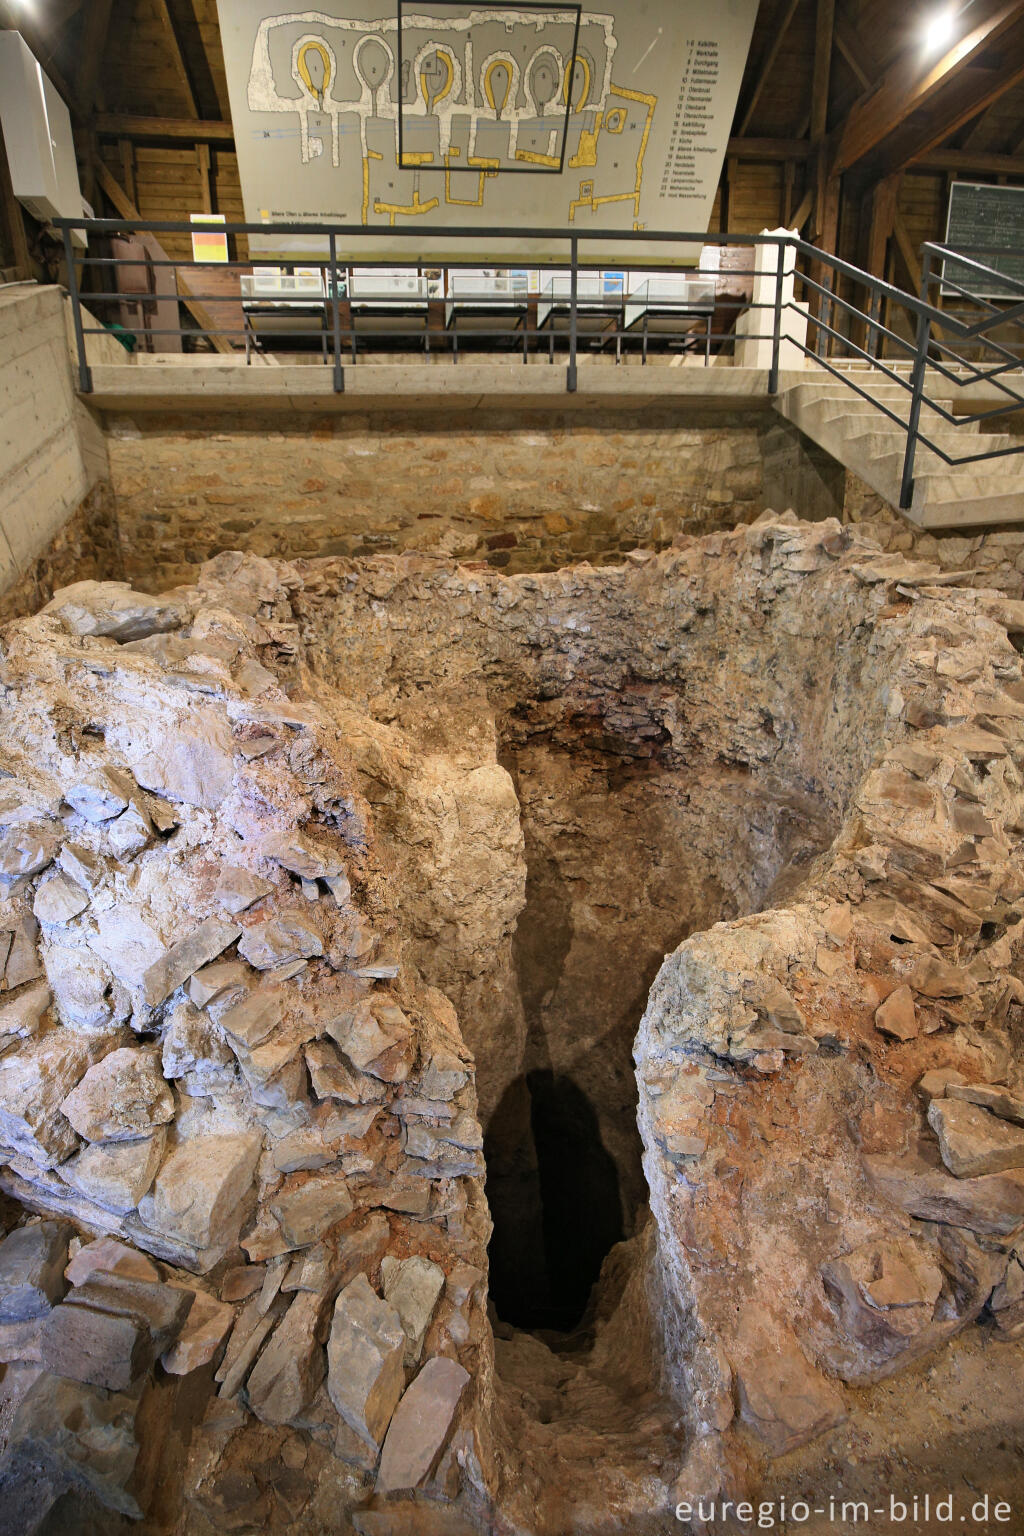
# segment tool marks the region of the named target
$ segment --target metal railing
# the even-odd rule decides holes
[[[430,292],[424,282],[411,320],[408,303],[360,298],[352,274],[396,267],[396,258],[358,261],[359,242],[381,238],[378,228],[234,222],[213,227],[232,241],[248,236],[318,239],[325,254],[270,258],[276,265],[320,269],[324,287],[309,305],[313,335],[336,392],[344,392],[346,371],[370,347],[415,341],[429,354],[441,346],[457,363],[461,349],[479,342],[510,346],[527,362],[533,352],[567,352],[566,390],[577,390],[580,350],[614,351],[616,363],[636,344],[645,364],[652,345],[664,344],[702,354],[705,365],[720,351],[766,343],[769,395],[778,395],[784,349],[793,348],[878,410],[905,435],[899,505],[911,507],[919,445],[950,467],[1022,453],[1024,441],[958,454],[921,424],[926,408],[944,425],[965,426],[1024,411],[1024,283],[981,261],[1006,252],[924,245],[920,291],[912,294],[792,235],[490,227],[470,229],[430,226],[387,228],[387,241],[408,247],[405,270],[435,274]],[[240,325],[206,315],[199,329],[182,324],[145,328],[146,338],[177,337],[181,344],[228,342],[249,360],[265,345],[256,328],[260,304],[242,305],[240,276],[253,273],[253,260],[189,261],[151,254],[118,257],[108,254],[108,241],[118,237],[192,236],[195,227],[182,221],[56,220],[63,233],[81,393],[93,390],[86,337],[111,331],[88,312],[130,302],[227,308]],[[494,246],[523,239],[543,244],[547,259],[532,261],[542,283],[552,271],[564,274],[562,292],[516,294],[480,316],[506,322],[461,330],[448,291],[455,274],[480,271],[479,259],[438,261],[424,249],[432,241],[456,250],[463,241]],[[701,259],[679,273],[705,280],[700,303],[663,296],[657,304],[630,304],[625,282],[620,292],[594,293],[594,273],[612,276],[592,247],[614,248],[624,265],[633,247],[664,248],[667,263]],[[239,273],[237,293],[196,291],[181,278],[191,269],[203,274]],[[144,267],[153,275],[154,291],[127,293],[117,286],[119,270]],[[750,249],[750,264],[725,272],[705,254],[717,248]],[[982,409],[951,410],[957,391],[981,388],[995,397]],[[289,329],[289,301],[282,304],[275,337],[299,343],[300,329]],[[666,272],[645,253],[622,277]],[[75,253],[70,230],[84,227],[90,238],[89,255]],[[899,392],[884,399],[869,387],[880,378]],[[666,335],[653,338],[649,322],[655,315]],[[995,285],[1003,299],[981,297]],[[507,324],[511,307],[518,311],[514,328]],[[104,271],[114,274],[112,287],[104,287]],[[500,270],[514,270],[515,257]],[[942,304],[952,294],[956,308]]]

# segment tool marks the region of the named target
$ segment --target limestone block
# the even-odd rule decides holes
[[[227,866],[221,873],[215,892],[216,898],[225,909],[233,914],[244,911],[273,890],[273,886],[266,880],[241,867]]]
[[[335,1224],[351,1214],[354,1205],[341,1171],[315,1176],[287,1185],[272,1198],[270,1205],[290,1248],[298,1248],[314,1242]]]
[[[246,1050],[250,1050],[266,1041],[282,1019],[284,998],[278,989],[270,988],[250,994],[231,1004],[219,1014],[219,1023],[231,1040]]]
[[[741,1416],[763,1440],[770,1456],[776,1457],[803,1444],[847,1417],[841,1393],[809,1363],[791,1330],[759,1303],[746,1303],[739,1320],[733,1364],[739,1395]]]
[[[261,1354],[248,1378],[246,1390],[250,1408],[264,1423],[285,1424],[297,1420],[318,1389],[326,1373],[326,1354],[319,1334],[325,1303],[323,1296],[304,1291],[297,1293]]]
[[[155,1051],[141,1048],[125,1047],[111,1052],[95,1065],[89,1068],[75,1088],[62,1102],[60,1109],[77,1132],[90,1142],[125,1142],[149,1136],[155,1126],[167,1124],[174,1116],[174,1098],[162,1075]]]
[[[53,823],[29,822],[0,829],[0,880],[9,882],[39,873],[53,861],[59,847],[59,832]]]
[[[90,822],[101,823],[121,814],[127,807],[135,787],[129,775],[104,766],[79,778],[65,791],[64,798],[74,811]]]
[[[823,1265],[822,1274],[827,1292],[836,1303],[842,1323],[848,1336],[882,1359],[896,1355],[931,1323],[944,1281],[943,1272],[934,1255],[910,1240],[868,1244]]]
[[[445,1275],[440,1266],[419,1254],[403,1260],[386,1257],[382,1262],[382,1279],[385,1299],[398,1310],[406,1335],[405,1365],[410,1366],[418,1365],[424,1340],[445,1283]]]
[[[121,642],[136,640],[154,634],[181,628],[191,615],[188,605],[172,596],[156,597],[133,590],[128,583],[88,581],[74,583],[58,590],[42,612],[56,616],[71,634],[83,636],[107,636]]]
[[[34,915],[25,910],[17,919],[10,930],[11,940],[3,978],[9,991],[44,975],[37,947],[39,929]]]
[[[96,1272],[118,1274],[126,1277],[152,1281],[159,1281],[159,1272],[153,1262],[143,1254],[110,1237],[102,1237],[83,1245],[68,1264],[65,1270],[65,1277],[71,1285],[78,1286]]]
[[[102,1208],[120,1216],[135,1209],[152,1184],[163,1157],[166,1139],[164,1129],[160,1126],[151,1137],[139,1140],[98,1142],[83,1148],[81,1152],[59,1168],[60,1177],[81,1194]]]
[[[188,1078],[184,1090],[195,1097],[212,1092],[232,1075],[233,1055],[207,1016],[188,1003],[182,1003],[173,1010],[162,1040],[162,1072],[166,1079]]]
[[[905,1041],[917,1037],[919,1026],[912,992],[909,986],[901,985],[894,990],[877,1009],[874,1018],[875,1025],[881,1032],[901,1041]]]
[[[260,970],[275,968],[294,961],[323,955],[323,940],[315,924],[297,908],[283,911],[273,918],[245,929],[239,944],[239,953],[252,965]]]
[[[0,1052],[18,1040],[31,1038],[38,1033],[42,1019],[52,1000],[50,988],[44,981],[27,987],[17,993],[13,999],[0,1008]]]
[[[33,904],[33,912],[38,921],[46,926],[69,922],[89,906],[89,897],[86,891],[63,872],[57,872],[39,886]]]
[[[235,1319],[235,1308],[201,1291],[197,1291],[191,1310],[175,1343],[161,1357],[161,1364],[168,1373],[174,1375],[186,1375],[212,1360],[226,1337]]]
[[[16,1406],[7,1443],[6,1465],[15,1475],[5,1487],[4,1517],[12,1530],[31,1530],[38,1515],[38,1489],[41,1482],[51,1502],[67,1489],[78,1490],[98,1499],[104,1507],[135,1520],[143,1513],[126,1487],[134,1469],[139,1447],[133,1430],[139,1403],[137,1397],[104,1391],[46,1371],[40,1373]],[[20,1488],[28,1488],[31,1505],[23,1520],[16,1504]]]
[[[69,1156],[80,1143],[61,1110],[62,1103],[90,1065],[92,1055],[87,1041],[68,1030],[53,1030],[24,1043],[16,1053],[8,1053],[0,1062],[0,1139],[42,1168],[52,1168]]]
[[[404,1394],[391,1420],[384,1443],[376,1484],[377,1493],[399,1492],[421,1486],[434,1469],[448,1440],[456,1410],[470,1378],[468,1372],[455,1360],[438,1356],[426,1363]]]
[[[375,1294],[365,1276],[360,1274],[344,1288],[336,1300],[328,1349],[328,1391],[335,1408],[348,1425],[374,1449],[379,1448],[405,1385],[403,1363],[406,1337],[397,1311]]]
[[[13,1229],[0,1243],[0,1324],[16,1323],[45,1315],[63,1295],[66,1288],[64,1274],[72,1228],[66,1222],[45,1220]]]
[[[198,970],[191,978],[189,984],[189,997],[197,1006],[203,1007],[226,992],[247,988],[253,979],[253,972],[241,961],[216,961]]]
[[[48,1315],[42,1331],[42,1355],[45,1366],[60,1375],[118,1392],[129,1388],[176,1339],[192,1305],[194,1293],[165,1285],[106,1274],[95,1275],[76,1288]]]
[[[142,787],[173,801],[178,801],[205,809],[215,810],[230,792],[233,784],[233,745],[230,730],[220,715],[211,709],[203,710],[195,709],[185,721],[178,722],[174,731],[158,744],[154,743],[152,751],[132,764],[136,779]]]
[[[1024,1131],[1001,1120],[979,1105],[948,1098],[932,1100],[928,1110],[928,1119],[938,1138],[941,1155],[949,1170],[959,1178],[974,1178],[982,1175],[1003,1173],[1013,1169],[1024,1169]]]
[[[867,1176],[880,1192],[905,1211],[921,1220],[948,1223],[982,1234],[1006,1235],[1024,1223],[1024,1172],[1018,1170],[969,1178],[956,1177],[943,1168],[936,1157],[933,1163],[921,1154],[899,1157],[871,1153],[862,1159]]]
[[[261,1147],[261,1137],[250,1134],[200,1136],[179,1145],[168,1157],[157,1177],[153,1191],[140,1205],[140,1216],[147,1226],[203,1250],[230,1241],[237,1233],[240,1216],[236,1208],[252,1180]]]
[[[154,1007],[162,1002],[194,973],[221,954],[243,931],[235,924],[218,918],[208,918],[183,939],[166,950],[162,956],[146,968],[142,980],[142,997],[147,1006]]]
[[[948,1080],[945,1087],[945,1097],[978,1105],[1000,1118],[1018,1125],[1024,1125],[1024,1101],[1013,1094],[1005,1087],[998,1085]]]
[[[70,944],[50,943],[45,950],[45,970],[58,1014],[64,1024],[84,1029],[94,1029],[107,1025],[111,1016],[109,992],[111,976],[103,962],[86,948]]]
[[[275,861],[290,872],[308,880],[326,879],[344,873],[345,863],[338,853],[322,844],[315,843],[297,831],[267,834],[260,842],[260,852],[263,857]]]
[[[307,1044],[303,1049],[314,1092],[319,1099],[336,1099],[351,1105],[380,1102],[386,1097],[386,1088],[383,1083],[353,1071],[329,1042],[320,1041]]]

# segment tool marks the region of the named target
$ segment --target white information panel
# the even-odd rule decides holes
[[[707,229],[759,0],[628,0],[592,12],[577,5],[520,4],[489,7],[449,0],[333,1],[326,10],[282,11],[269,0],[217,0],[246,215],[251,222],[326,222],[372,227],[380,237],[353,241],[345,255],[517,259],[551,252],[526,236],[500,243],[485,235],[471,246],[389,239],[389,230],[420,225],[543,227],[566,231]],[[323,249],[307,239],[276,238],[253,246],[283,256]],[[679,256],[654,242],[633,254],[666,262]],[[609,246],[586,251],[591,259],[623,254]]]

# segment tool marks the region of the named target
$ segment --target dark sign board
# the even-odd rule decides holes
[[[951,184],[945,244],[953,249],[990,248],[999,253],[971,258],[1024,285],[1024,188],[955,181]],[[946,285],[953,281],[980,297],[991,299],[1024,299],[1024,291],[999,281],[960,262],[948,260],[943,263],[943,293],[955,294],[957,290]]]

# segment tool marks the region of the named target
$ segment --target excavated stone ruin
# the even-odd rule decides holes
[[[410,557],[289,563],[221,554],[192,586],[153,598],[114,583],[81,583],[4,632],[0,672],[0,1156],[6,1235],[0,1243],[0,1495],[12,1531],[547,1533],[679,1530],[676,1502],[757,1485],[762,1465],[844,1421],[852,1392],[939,1348],[978,1318],[1010,1339],[1024,1329],[1024,1120],[1021,830],[1024,825],[1024,607],[879,550],[847,529],[767,514],[755,525],[610,567],[514,577]]]

